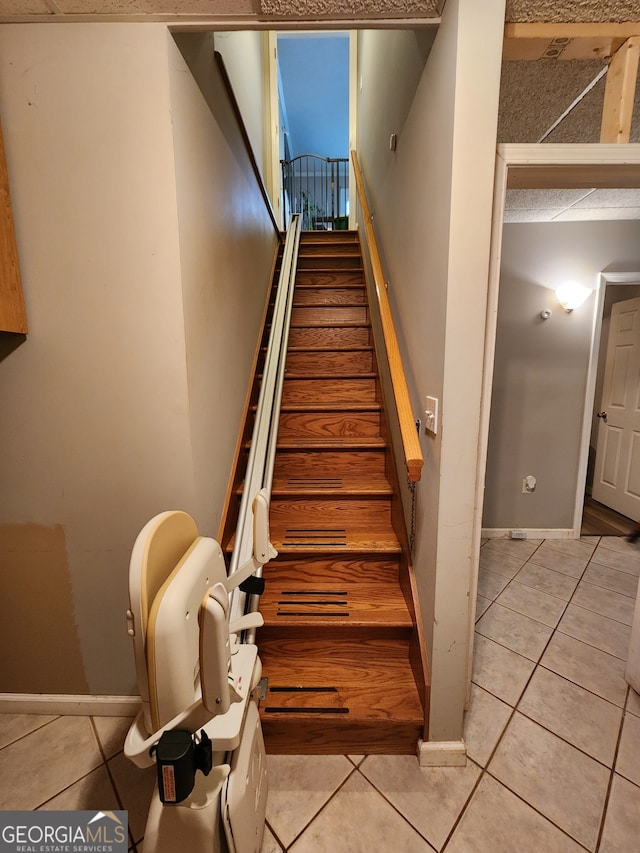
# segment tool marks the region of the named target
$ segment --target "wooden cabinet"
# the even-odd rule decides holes
[[[27,333],[27,326],[16,241],[2,131],[0,126],[0,332]]]

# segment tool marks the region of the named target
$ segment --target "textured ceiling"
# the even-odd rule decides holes
[[[121,16],[212,16],[221,15],[254,17],[260,19],[291,17],[295,19],[342,18],[360,19],[437,17],[447,0],[0,0],[0,21],[33,16],[62,16],[66,15],[97,16],[114,15]],[[560,23],[583,22],[620,22],[636,20],[640,17],[639,0],[537,0],[506,0],[506,22],[545,22]]]
[[[261,10],[265,15],[280,18],[288,17],[319,18],[333,17],[358,19],[369,17],[385,18],[422,17],[438,17],[438,0],[261,0]]]
[[[207,17],[226,16],[253,18],[257,21],[278,20],[289,18],[296,20],[347,19],[351,20],[421,18],[437,18],[444,0],[0,0],[0,22],[13,19],[45,16],[61,18],[67,15],[87,17],[95,16],[142,17]]]
[[[640,0],[506,0],[506,21],[510,23],[523,22],[572,23],[621,22],[638,20],[640,16]]]

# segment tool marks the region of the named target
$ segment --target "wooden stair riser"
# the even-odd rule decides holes
[[[344,379],[340,381],[321,379],[285,379],[283,385],[282,402],[283,408],[290,406],[313,407],[317,408],[322,406],[337,405],[348,407],[359,403],[364,404],[376,404],[376,383],[374,379]]]
[[[310,287],[303,289],[296,288],[294,300],[294,307],[326,307],[367,305],[366,292],[363,287]]]
[[[354,608],[341,615],[327,606],[324,613],[320,612],[320,606],[315,614],[308,608],[301,606],[290,608],[283,606],[281,619],[268,612],[270,622],[260,629],[256,642],[296,641],[304,645],[312,636],[314,642],[339,643],[346,641],[368,640],[372,639],[399,642],[408,648],[411,632],[410,620],[405,614],[397,613],[397,624],[393,623],[394,615],[387,609],[379,611],[379,619],[375,620],[376,612],[373,608],[366,615],[362,612],[356,612]]]
[[[374,369],[374,355],[371,349],[348,351],[323,351],[289,352],[286,363],[286,374],[289,378],[293,375],[331,375],[337,378],[341,375],[350,376],[361,373],[366,374],[372,373]]]
[[[316,257],[324,258],[343,257],[347,256],[358,259],[360,263],[360,249],[358,244],[352,241],[334,241],[328,242],[318,242],[300,241],[299,258]]]
[[[380,755],[415,755],[417,743],[423,736],[423,726],[414,721],[372,720],[366,717],[359,719],[352,714],[336,714],[262,713],[261,722],[267,755],[345,755],[349,754]]]
[[[272,498],[270,509],[270,519],[272,530],[292,530],[335,531],[349,528],[363,531],[384,532],[390,525],[390,500],[385,498],[355,499],[347,498],[336,501],[332,494],[324,498],[298,498],[278,497]]]
[[[370,337],[370,331],[368,326],[349,326],[332,328],[324,327],[307,327],[291,328],[289,336],[289,352],[298,349],[323,351],[343,348],[368,346],[371,342]]]
[[[300,255],[298,259],[297,266],[298,270],[361,270],[363,266],[359,255],[326,255]]]
[[[331,230],[305,231],[301,231],[301,245],[312,243],[332,243],[335,241],[344,242],[348,241],[358,243],[359,241],[359,234],[357,230],[351,230],[350,229],[337,231]]]
[[[407,658],[407,647],[404,641],[357,638],[351,641],[343,638],[340,642],[291,639],[262,640],[257,636],[264,671],[270,673],[266,699],[259,706],[268,752],[292,753],[291,734],[295,729],[296,739],[304,737],[306,750],[320,754],[338,751],[341,746],[360,744],[364,752],[414,752],[422,724],[422,710]]]
[[[384,476],[385,470],[385,454],[377,451],[363,452],[338,450],[334,451],[329,450],[317,451],[300,449],[300,450],[279,451],[276,455],[274,471],[274,478],[295,478],[314,477],[339,478],[347,474],[355,468],[361,476]]]
[[[365,280],[362,272],[345,270],[326,271],[298,270],[297,272],[295,284],[296,289],[300,288],[311,287],[317,288],[348,287],[354,286],[361,287],[365,286]]]
[[[309,307],[293,308],[291,318],[291,328],[310,327],[317,327],[364,326],[369,327],[368,309],[366,306],[344,307],[332,307]]]
[[[326,413],[316,412],[294,413],[286,412],[281,415],[279,425],[278,436],[280,440],[287,438],[295,438],[299,439],[310,438],[378,437],[381,433],[380,412],[344,413]]]
[[[277,587],[296,589],[302,586],[314,586],[320,584],[329,584],[340,588],[346,584],[397,584],[399,574],[399,564],[397,559],[374,556],[353,557],[346,559],[335,557],[296,557],[280,555],[265,567],[264,575],[271,585],[271,578]]]

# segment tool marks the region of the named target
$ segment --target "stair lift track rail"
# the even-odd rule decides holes
[[[300,238],[301,218],[299,214],[294,214],[291,219],[285,243],[260,391],[258,401],[238,519],[234,547],[228,574],[232,575],[250,559],[254,549],[252,517],[252,503],[258,492],[265,489],[268,502],[270,500],[282,393]],[[256,611],[258,604],[257,596],[249,596],[238,588],[233,591],[230,616],[231,622],[248,612]],[[255,629],[245,632],[244,641],[252,644],[255,640]]]

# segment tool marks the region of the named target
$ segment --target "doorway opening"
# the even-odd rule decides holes
[[[497,162],[495,199],[485,358],[482,425],[483,440],[479,463],[478,488],[479,505],[482,505],[487,478],[487,451],[489,444],[489,429],[496,347],[498,304],[503,246],[503,224],[507,189],[549,189],[640,188],[640,145],[504,145],[499,147]],[[510,527],[526,527],[525,535],[561,538],[578,538],[581,532],[594,402],[601,317],[594,312],[590,338],[584,358],[582,389],[576,400],[575,425],[569,444],[572,456],[573,483],[566,497],[562,522],[556,525],[516,525]],[[555,453],[552,436],[553,412],[551,408],[548,449]],[[509,535],[509,529],[488,532],[479,522],[484,535]],[[576,323],[571,327],[568,323],[564,326],[568,339],[575,333]],[[569,489],[566,477],[561,487]],[[558,361],[557,370],[563,370],[563,363]],[[575,394],[577,385],[570,390]]]
[[[280,139],[279,149],[281,208],[285,227],[292,213],[301,214],[303,230],[347,230],[349,221],[350,61],[351,41],[349,32],[277,33],[276,42]]]

